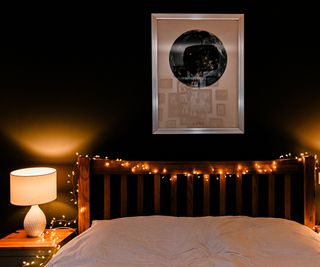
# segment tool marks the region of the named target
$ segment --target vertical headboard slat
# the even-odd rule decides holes
[[[315,192],[316,180],[315,163],[315,159],[316,158],[308,156],[310,157],[303,157],[303,161],[304,171],[303,175],[304,177],[304,224],[311,228],[315,226],[316,206],[316,197]]]
[[[104,219],[110,219],[111,217],[111,211],[110,213],[111,208],[110,191],[110,175],[106,174],[108,175],[104,175]]]
[[[143,215],[144,207],[143,202],[144,204],[144,179],[143,175],[138,175],[137,180],[137,214],[139,215]]]
[[[258,216],[259,212],[259,202],[258,185],[259,187],[258,178],[258,174],[254,174],[252,177],[252,215],[254,216]]]
[[[219,207],[220,213],[220,215],[225,215],[226,213],[226,177],[224,177],[221,175],[220,174],[219,181],[219,185],[220,203]]]
[[[205,174],[204,176],[203,189],[203,208],[203,213],[206,217],[207,216],[210,214],[210,176],[209,174]]]
[[[289,219],[290,221],[291,217],[291,176],[290,174],[286,174],[284,177],[284,218]]]
[[[161,194],[160,187],[160,174],[154,174],[154,211],[156,215],[160,214],[160,192]]]
[[[194,197],[193,190],[193,178],[192,176],[188,176],[187,179],[187,215],[189,216],[193,216],[193,195]]]
[[[122,174],[120,178],[120,192],[121,190],[120,197],[121,198],[120,201],[121,205],[120,206],[120,211],[121,217],[123,217],[127,216],[127,175]]]
[[[171,214],[175,216],[177,215],[177,177],[175,175],[171,175],[170,179],[171,183],[171,197],[170,195],[171,201]]]
[[[239,174],[237,178],[236,179],[236,214],[242,214],[242,174]]]
[[[268,177],[268,214],[270,217],[274,217],[275,215],[275,176],[273,174],[269,174]]]
[[[78,227],[79,233],[80,233],[89,228],[91,222],[90,213],[90,165],[91,159],[88,157],[80,157],[78,161],[79,167],[79,177],[78,200]]]

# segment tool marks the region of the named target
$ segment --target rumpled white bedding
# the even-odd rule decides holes
[[[98,267],[102,266],[123,267],[143,267],[147,266],[158,267],[185,267],[189,266],[200,267],[208,266],[213,267],[249,266],[260,267],[270,267],[320,266],[320,235],[305,226],[293,221],[277,218],[256,218],[243,216],[191,217],[149,216],[138,216],[107,220],[94,221],[90,228],[72,240],[59,250],[57,254],[50,260],[46,267],[84,267],[93,266]]]

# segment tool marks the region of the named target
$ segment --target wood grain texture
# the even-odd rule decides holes
[[[304,224],[311,228],[315,226],[316,210],[316,199],[315,192],[316,180],[315,161],[314,157],[312,157],[308,156],[303,158],[304,165],[303,174],[305,178],[304,181]]]
[[[79,233],[81,233],[88,228],[89,228],[91,222],[90,213],[90,165],[91,159],[88,157],[81,157],[78,159],[79,169],[79,176],[78,199],[78,227]]]
[[[44,231],[43,236],[39,237],[33,237],[31,238],[27,236],[24,230],[18,230],[1,239],[0,240],[0,249],[11,248],[25,249],[34,248],[52,248],[58,245],[70,236],[74,236],[77,229],[66,228],[68,229],[48,229]]]

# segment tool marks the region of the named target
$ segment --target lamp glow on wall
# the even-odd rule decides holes
[[[25,217],[23,225],[28,237],[36,237],[42,234],[46,226],[46,219],[45,215],[38,205],[46,203],[55,200],[57,196],[57,176],[56,169],[47,167],[34,167],[30,168],[27,168],[15,170],[10,173],[10,202],[15,205],[26,206],[32,206]]]

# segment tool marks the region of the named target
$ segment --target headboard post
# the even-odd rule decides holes
[[[78,229],[79,233],[80,233],[89,228],[90,224],[90,169],[90,163],[91,159],[88,157],[79,156],[78,160],[79,168],[79,175],[78,200]]]
[[[315,199],[316,197],[315,193],[316,185],[315,159],[315,158],[310,156],[306,156],[304,157],[303,158],[303,164],[304,168],[303,172],[304,178],[304,224],[307,226],[311,228],[315,226],[316,222],[316,203]]]

